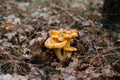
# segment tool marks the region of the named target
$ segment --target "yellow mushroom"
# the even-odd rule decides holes
[[[60,32],[55,30],[51,30],[50,33],[53,38],[58,38],[60,36],[57,36],[61,33]]]
[[[75,30],[71,30],[71,32],[72,34],[71,33],[72,37],[78,37],[78,35],[77,30],[73,29]]]
[[[58,39],[52,38],[51,37],[47,39],[45,43],[45,46],[50,49],[53,49],[54,50],[56,55],[60,61],[63,61],[63,56],[61,52],[61,49],[66,45],[67,41],[68,40],[60,41],[56,40]]]
[[[58,39],[59,41],[63,41],[64,39],[64,34],[62,29],[58,31],[54,30],[51,30],[51,37]]]
[[[68,40],[66,45],[63,49],[64,51],[62,52],[64,52],[63,56],[64,60],[65,61],[67,57],[71,57],[71,55],[73,51],[77,51],[78,50],[74,47],[71,47],[70,44],[70,40]]]
[[[64,50],[64,54],[63,57],[64,55],[64,59],[65,61],[68,56],[69,56],[70,58],[73,51],[77,51],[78,50],[74,47],[71,47],[70,44],[70,39],[74,37],[77,37],[78,36],[77,31],[78,30],[69,30],[71,31],[66,31],[66,33],[64,37],[67,38],[64,40],[67,40],[67,44],[66,45],[63,49]]]
[[[68,55],[71,55],[73,51],[77,51],[77,50],[75,47],[71,47],[70,44],[70,39],[74,37],[77,37],[78,36],[77,31],[78,30],[63,31],[65,30],[62,29],[58,30],[51,30],[51,33],[50,38],[47,39],[45,43],[45,46],[50,49],[54,49],[56,55],[60,61],[65,61]],[[63,56],[62,53],[62,48],[63,50]]]

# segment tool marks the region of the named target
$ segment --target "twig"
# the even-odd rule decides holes
[[[105,57],[106,56],[102,56],[102,57],[109,66],[113,69],[111,64],[110,63]]]
[[[0,49],[1,54],[0,52],[0,54],[5,57],[5,58],[9,60],[13,60],[13,56],[7,52],[3,50]]]
[[[102,66],[103,68],[103,64],[100,58],[100,55],[96,47],[94,47],[97,55],[98,59]]]
[[[3,11],[0,15],[0,19],[1,18],[6,14],[6,6],[2,3],[0,2],[1,7],[2,5]]]
[[[116,50],[120,50],[120,45],[119,47],[115,47],[111,49],[105,50],[102,51],[101,54],[105,53]]]
[[[114,48],[106,50],[103,50],[103,51],[99,53],[99,56],[101,55],[111,51],[118,50],[120,50],[120,47],[114,47]],[[94,56],[90,62],[90,63],[97,57],[99,57],[97,56]],[[98,53],[98,50],[97,51]]]
[[[52,5],[53,8],[60,9],[62,11],[63,11],[76,21],[79,22],[80,22],[80,19],[83,20],[84,21],[85,20],[81,15],[79,20],[79,18],[76,17],[71,13],[64,8],[60,6],[53,4],[55,5]]]

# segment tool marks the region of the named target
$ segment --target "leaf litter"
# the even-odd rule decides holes
[[[120,49],[120,43],[119,38],[120,40],[119,34],[119,32],[117,36],[110,33],[112,32],[110,31],[102,28],[102,24],[100,22],[101,17],[101,13],[99,11],[102,6],[103,2],[103,0],[95,0],[94,2],[91,0],[71,0],[71,2],[68,0],[60,0],[62,1],[56,0],[57,1],[51,0],[52,1],[44,0],[20,0],[22,1],[16,0],[10,0],[8,1],[6,0],[0,2],[5,5],[7,9],[6,14],[3,18],[0,18],[1,23],[0,28],[0,80],[6,80],[10,79],[15,80],[67,80],[94,80],[115,79],[119,79],[120,77],[120,58],[119,60],[120,54],[119,55]],[[62,28],[66,30],[69,29],[77,29],[78,31],[79,36],[76,38],[72,39],[72,44],[70,44],[78,49],[77,51],[72,53],[72,56],[68,58],[65,62],[60,62],[55,55],[53,50],[47,49],[44,45],[44,43],[49,36],[49,31],[52,29],[59,29]]]

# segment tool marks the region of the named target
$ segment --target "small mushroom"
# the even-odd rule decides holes
[[[77,51],[78,50],[74,47],[71,47],[70,45],[70,41],[68,40],[66,45],[63,49],[64,51],[64,55],[63,56],[65,61],[67,57],[71,57],[71,55],[73,51]]]
[[[45,46],[50,49],[54,49],[56,55],[60,61],[65,61],[68,55],[71,55],[73,51],[77,51],[78,50],[74,47],[71,47],[70,44],[70,39],[78,36],[77,31],[77,30],[64,31],[63,29],[59,29],[61,30],[56,31],[58,30],[51,30],[51,34],[50,38],[47,39],[45,43]],[[63,56],[62,54],[63,51]]]
[[[64,61],[66,58],[67,57],[67,53],[68,55],[71,55],[73,51],[77,51],[77,49],[73,47],[70,46],[70,40],[71,38],[76,37],[79,35],[77,34],[77,30],[74,29],[74,30],[70,30],[70,31],[64,31],[60,34],[64,36],[60,36],[58,37],[58,40],[60,40],[59,38],[63,38],[63,40],[67,40],[66,46],[63,48],[64,50],[63,50],[63,57],[64,57]],[[61,32],[62,30],[60,30]],[[62,40],[62,39],[61,40]]]
[[[61,49],[66,45],[67,41],[68,40],[62,41],[58,41],[57,39],[53,38],[51,38],[51,37],[47,39],[45,43],[45,46],[50,49],[53,49],[54,50],[56,55],[60,61],[63,61],[64,60],[61,52]]]
[[[78,36],[77,31],[78,30],[73,29],[75,30],[66,31],[66,33],[64,37],[66,38],[67,42],[66,46],[62,49],[64,49],[64,53],[63,57],[64,55],[64,59],[65,61],[68,56],[69,56],[70,58],[73,51],[77,51],[78,50],[74,47],[71,47],[70,44],[70,39],[74,37],[77,37]]]

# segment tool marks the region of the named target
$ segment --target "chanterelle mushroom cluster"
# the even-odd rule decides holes
[[[45,45],[46,47],[50,49],[54,49],[56,55],[60,61],[65,61],[68,56],[72,54],[71,53],[74,51],[76,51],[78,50],[74,47],[70,46],[70,39],[78,36],[77,30],[73,29],[75,30],[71,30],[67,31],[62,29],[58,30],[51,30],[50,33],[50,37],[46,40]]]

